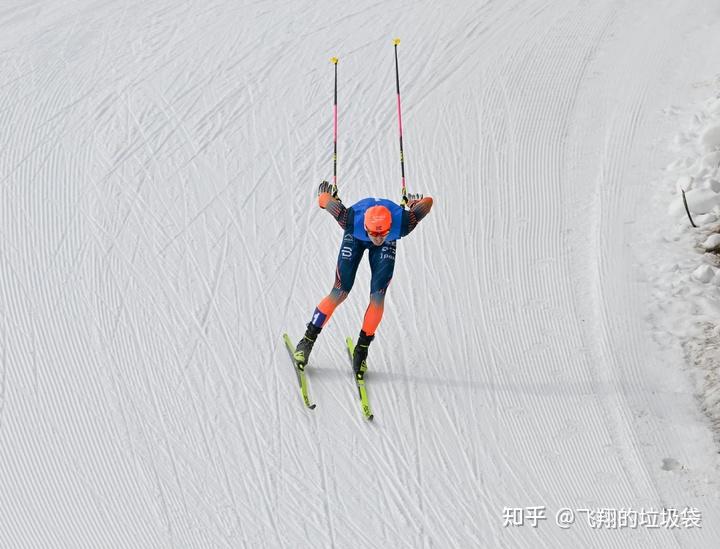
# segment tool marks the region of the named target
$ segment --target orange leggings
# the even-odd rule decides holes
[[[375,246],[368,242],[355,238],[347,232],[343,239],[339,253],[334,286],[330,293],[318,305],[312,317],[312,324],[319,328],[325,325],[334,312],[337,306],[344,301],[353,287],[358,267],[366,250],[368,250],[371,270],[370,291],[370,301],[365,313],[362,326],[362,330],[369,336],[373,336],[383,316],[385,293],[392,279],[394,269],[396,249],[396,241],[389,242],[381,246]]]
[[[370,302],[366,310],[363,321],[362,330],[369,336],[373,336],[382,318],[384,310],[384,305],[385,291],[372,293],[370,296]],[[334,287],[330,294],[323,299],[318,305],[316,310],[316,314],[313,318],[313,322],[317,321],[321,321],[320,326],[324,326],[333,314],[337,306],[341,304],[349,293]],[[317,312],[322,313],[317,316]]]

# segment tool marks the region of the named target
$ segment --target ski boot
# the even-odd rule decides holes
[[[362,380],[367,369],[367,365],[366,361],[370,343],[374,340],[374,335],[369,336],[361,329],[359,337],[355,346],[353,358],[353,369],[357,380]]]
[[[304,336],[297,345],[294,355],[294,357],[297,367],[300,371],[304,371],[306,365],[307,365],[309,357],[316,339],[322,329],[310,323],[307,325],[307,329]]]

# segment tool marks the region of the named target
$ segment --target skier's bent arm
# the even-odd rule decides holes
[[[320,207],[327,210],[337,221],[341,228],[346,229],[348,218],[348,210],[337,196],[333,196],[330,191],[329,184],[326,182],[322,182],[318,190],[318,203]]]
[[[403,225],[401,233],[403,237],[413,231],[418,224],[431,210],[433,203],[432,197],[423,197],[425,198],[411,199],[408,203],[409,210],[403,215]]]

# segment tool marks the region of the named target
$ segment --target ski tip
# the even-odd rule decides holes
[[[330,59],[333,64],[337,64],[339,60],[337,57],[333,57]]]
[[[394,38],[393,40],[393,44],[396,46],[400,44],[400,39],[398,38]]]

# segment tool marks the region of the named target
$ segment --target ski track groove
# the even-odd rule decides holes
[[[567,116],[571,109],[566,109],[565,115],[562,119],[554,118],[559,124],[557,128],[544,125],[543,127],[549,135],[542,136],[538,139],[543,143],[554,143],[558,142],[558,136],[562,140],[567,122]],[[535,153],[545,159],[556,157],[562,151],[552,151],[552,155],[543,152],[543,151],[536,149]],[[569,66],[565,66],[566,71],[572,70],[574,74],[582,74],[584,67]],[[562,286],[562,294],[568,303],[572,300],[567,294],[567,286]],[[556,166],[560,166],[563,161],[561,156],[556,161]],[[563,417],[571,414],[571,410],[563,410]],[[572,367],[569,363],[561,367],[565,369]],[[571,352],[564,352],[562,356],[569,356]],[[536,204],[535,200],[531,199],[528,204]],[[540,69],[544,72],[548,71],[547,66]],[[603,422],[598,418],[595,420],[599,425]],[[578,78],[574,78],[570,81],[578,82]],[[541,381],[545,382],[552,381],[546,378]],[[545,184],[543,188],[553,187]],[[541,98],[537,97],[534,99],[539,102]],[[557,227],[552,232],[557,234]],[[591,34],[595,34],[594,28]],[[542,245],[541,241],[536,244]],[[563,81],[568,81],[566,77]]]
[[[68,329],[68,323],[59,322],[56,325],[63,337],[65,343],[52,353],[53,363],[61,365],[64,361],[64,355],[73,356],[83,356],[79,352],[78,341]],[[46,168],[48,160],[56,158],[53,153],[58,144],[59,140],[52,131],[48,131],[31,150],[26,159],[36,152],[40,153],[41,148],[45,149],[36,174]],[[54,416],[53,420],[59,423],[72,426],[69,436],[77,440],[92,440],[90,433],[80,431],[87,423],[74,424],[69,415],[70,411],[65,408],[58,408],[54,410]],[[58,303],[52,303],[53,299],[50,294],[45,281],[37,278],[37,273],[43,262],[39,257],[35,263],[33,282],[36,288],[41,288],[41,307],[49,311],[56,311]],[[57,87],[53,87],[54,91],[49,98],[35,114],[36,118],[46,122],[51,118],[47,113],[55,109],[61,100]],[[52,369],[47,369],[39,379],[39,390],[46,389],[54,402],[59,402],[63,399],[60,394],[59,385],[54,383],[44,384],[46,375],[53,376]],[[41,220],[43,211],[40,203],[35,203],[35,210],[32,203],[28,211],[28,221],[34,225],[33,229],[39,233],[50,228],[42,225],[36,225],[34,220]],[[42,322],[40,330],[46,340],[51,337],[50,332],[55,321],[51,318]],[[69,406],[76,409],[80,408],[77,396],[69,393],[65,395],[70,399]],[[63,482],[69,483],[70,471],[66,466],[61,474]],[[88,533],[77,532],[74,539],[75,543],[87,543],[88,540],[81,541],[82,537]],[[75,318],[81,318],[75,310],[68,310],[69,315]],[[46,124],[34,122],[30,124],[35,128],[41,128]],[[53,236],[45,232],[41,238],[46,241]],[[59,204],[63,205],[64,196],[59,196]],[[97,517],[87,517],[91,524]],[[93,530],[100,525],[95,524]],[[74,502],[76,506],[80,502]]]
[[[0,436],[2,436],[3,424],[3,419],[8,391],[7,386],[8,380],[7,376],[8,368],[8,334],[9,330],[8,325],[8,318],[6,312],[3,311],[2,349],[0,353],[0,428]]]

